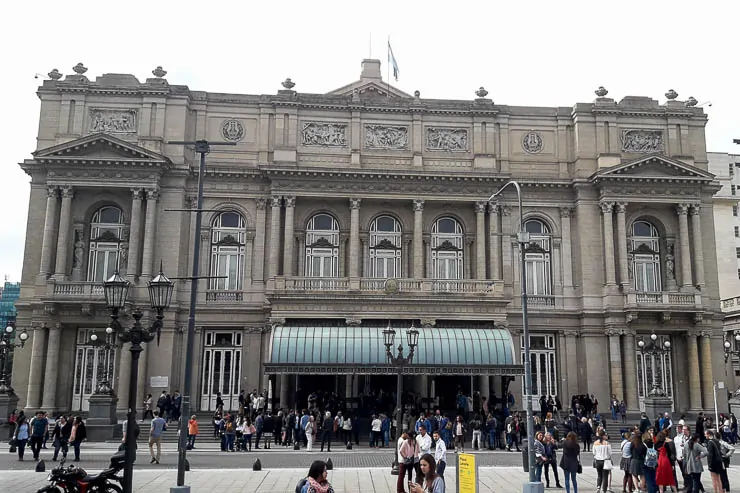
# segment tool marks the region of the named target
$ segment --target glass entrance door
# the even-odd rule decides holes
[[[100,380],[107,379],[113,385],[115,373],[115,349],[107,350],[89,344],[89,335],[93,333],[91,329],[79,329],[76,351],[72,406],[72,411],[89,411],[89,398],[95,391]],[[96,331],[100,334],[105,331]]]
[[[240,389],[241,373],[241,332],[232,332],[210,331],[205,333],[205,346],[203,352],[201,383],[201,398],[200,409],[204,411],[215,411],[217,398],[219,392],[224,402],[224,411],[237,410],[239,405],[238,398]]]

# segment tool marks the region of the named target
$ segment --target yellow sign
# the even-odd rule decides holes
[[[457,493],[477,493],[478,489],[476,457],[472,454],[458,454],[457,475]]]

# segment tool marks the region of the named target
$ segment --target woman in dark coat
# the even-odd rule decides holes
[[[632,438],[632,445],[631,449],[632,457],[630,461],[630,473],[632,474],[634,483],[638,489],[644,489],[644,485],[642,481],[644,478],[644,472],[643,470],[645,457],[647,450],[642,440],[642,435],[637,431]]]
[[[580,463],[580,447],[575,433],[569,432],[564,441],[564,444],[562,448],[562,457],[560,462],[560,466],[564,472],[566,493],[570,493],[570,486],[572,480],[573,488],[573,493],[578,493],[577,479],[576,479]]]
[[[586,418],[583,417],[579,426],[579,431],[584,448],[584,451],[590,451],[591,447],[593,433],[593,429]]]

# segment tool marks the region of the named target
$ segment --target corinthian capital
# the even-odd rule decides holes
[[[677,214],[680,216],[689,214],[688,213],[690,204],[686,203],[681,203],[683,204],[677,204],[676,208]]]
[[[271,207],[273,208],[277,208],[281,207],[281,203],[282,197],[276,195],[271,197]]]
[[[65,186],[61,187],[61,193],[63,198],[73,198],[74,196],[74,188],[71,186]]]
[[[599,207],[601,208],[602,214],[606,215],[607,214],[611,214],[613,211],[614,206],[614,202],[600,202]]]
[[[486,210],[486,207],[488,203],[487,201],[476,201],[475,204],[475,210],[476,214],[484,214]]]
[[[413,202],[413,209],[415,212],[419,212],[423,211],[424,207],[424,200],[422,199],[414,199]]]
[[[625,202],[619,202],[615,203],[616,212],[619,214],[623,214],[627,211],[626,210],[628,204]]]
[[[572,217],[574,213],[574,209],[571,207],[562,207],[559,209],[560,213],[560,217],[563,218],[570,218]]]
[[[362,199],[360,198],[351,198],[349,199],[350,203],[350,209],[355,210],[359,210],[360,208]]]
[[[267,199],[263,198],[257,198],[256,201],[256,206],[257,210],[265,210],[267,202]]]
[[[294,196],[287,195],[283,197],[284,199],[284,203],[286,208],[292,207],[296,207],[295,206],[296,197]]]
[[[691,215],[699,215],[701,211],[701,205],[698,203],[693,203],[695,204],[691,204],[691,206],[690,211]]]
[[[57,198],[58,196],[58,187],[56,186],[47,186],[47,197],[53,198]]]

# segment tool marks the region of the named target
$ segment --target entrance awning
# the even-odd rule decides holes
[[[287,325],[275,327],[272,332],[269,362],[264,365],[267,374],[395,374],[399,371],[387,362],[383,340],[383,326],[369,327]],[[403,374],[438,375],[523,375],[523,366],[515,364],[512,338],[507,330],[500,328],[422,328],[412,364],[403,369]],[[405,329],[397,330],[396,347],[400,341],[406,346]]]

